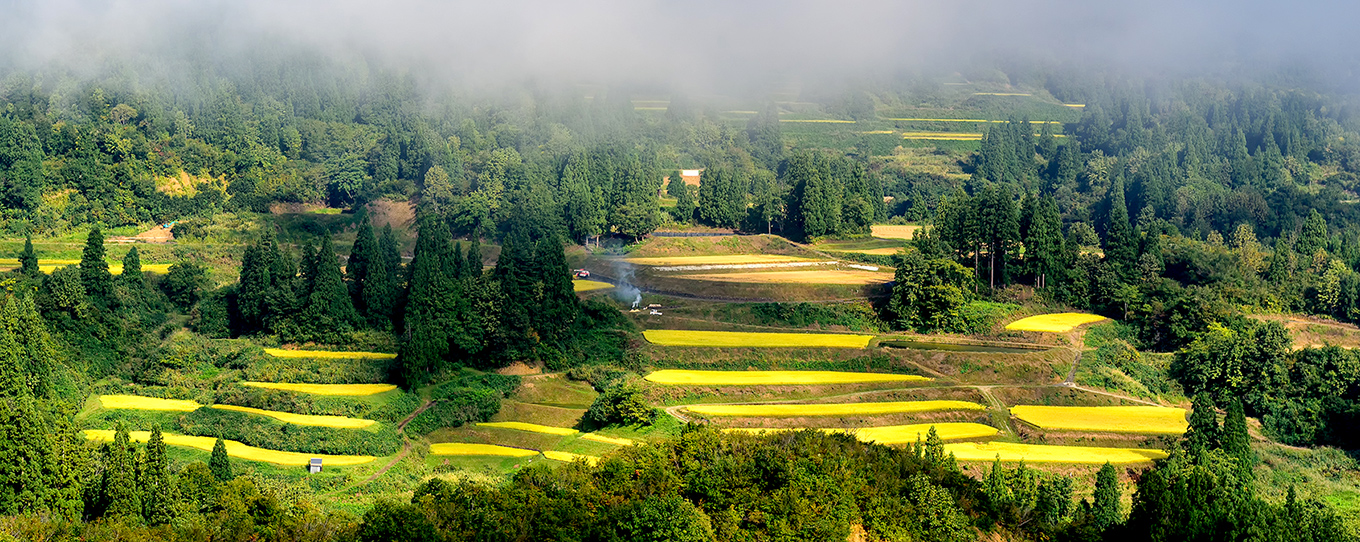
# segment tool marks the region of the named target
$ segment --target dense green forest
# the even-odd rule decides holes
[[[262,56],[231,67],[207,62],[163,81],[103,73],[11,69],[0,74],[0,233],[23,243],[0,306],[0,540],[959,540],[1350,540],[1356,528],[1321,500],[1258,495],[1248,416],[1268,439],[1292,446],[1360,450],[1360,352],[1294,342],[1283,325],[1249,316],[1286,312],[1360,323],[1360,114],[1353,96],[1258,79],[1137,80],[1032,67],[1009,76],[1061,104],[1084,104],[1073,123],[1014,116],[985,126],[978,147],[933,150],[963,176],[911,169],[863,135],[825,143],[801,140],[779,116],[809,114],[805,105],[764,98],[744,100],[737,115],[727,99],[669,93],[662,112],[634,107],[655,93],[623,86],[590,90],[531,85],[503,94],[433,89],[410,75],[306,56]],[[564,247],[594,246],[619,251],[658,231],[774,233],[794,242],[866,238],[875,224],[924,223],[905,251],[867,263],[892,264],[895,281],[859,320],[899,332],[976,334],[994,324],[983,307],[1021,301],[1093,311],[1119,321],[1120,338],[1139,350],[1171,356],[1165,375],[1195,400],[1188,434],[1169,443],[1170,457],[1141,472],[1105,464],[1088,499],[1073,492],[1081,477],[998,461],[983,473],[965,472],[935,436],[903,449],[863,443],[845,435],[808,431],[753,436],[688,424],[670,438],[613,452],[596,464],[528,465],[500,484],[409,479],[410,500],[384,500],[358,513],[320,508],[317,495],[281,490],[266,475],[233,475],[225,440],[301,453],[392,455],[410,445],[405,436],[491,419],[519,380],[489,372],[519,363],[581,373],[601,393],[585,420],[599,426],[652,423],[658,414],[633,386],[643,367],[637,326],[613,302],[577,297]],[[351,403],[211,379],[229,372],[259,376],[262,346],[297,345],[394,353],[388,365],[346,366],[308,381],[323,384],[393,383],[393,403]],[[261,421],[237,412],[204,409],[172,417],[119,411],[98,420],[118,427],[111,443],[91,444],[81,437],[75,416],[93,396],[124,389],[161,398],[401,423],[363,434]],[[928,76],[819,97],[815,114],[872,131],[894,110],[929,106],[949,89]],[[138,245],[122,254],[121,273],[111,273],[105,235],[165,224],[180,242],[216,259],[181,253],[164,274],[143,273]],[[168,456],[161,431],[218,438],[210,463]],[[57,239],[80,248],[80,261],[44,272],[33,239]],[[832,309],[764,305],[755,312],[769,322],[838,317]],[[272,211],[294,204],[339,210],[338,218],[291,224]],[[410,224],[370,216],[387,204],[410,206]],[[686,185],[679,171],[703,169],[698,186]],[[128,434],[151,429],[145,445]],[[320,374],[314,366],[278,369]]]

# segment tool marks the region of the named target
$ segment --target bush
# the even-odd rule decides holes
[[[648,404],[643,392],[636,382],[631,380],[620,382],[611,386],[598,396],[582,418],[582,425],[588,428],[602,427],[615,424],[630,425],[651,425],[660,412]]]
[[[446,397],[435,402],[431,407],[420,414],[406,426],[407,434],[423,435],[444,427],[459,427],[466,423],[487,421],[499,411],[501,395],[497,390],[486,388],[452,388],[445,391]]]

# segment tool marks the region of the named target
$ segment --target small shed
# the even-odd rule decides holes
[[[311,474],[318,473],[322,471],[322,458],[311,458],[308,467]]]

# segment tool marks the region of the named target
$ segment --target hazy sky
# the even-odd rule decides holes
[[[1012,56],[1159,69],[1194,69],[1199,66],[1266,65],[1295,59],[1341,59],[1353,67],[1360,41],[1352,27],[1360,20],[1360,2],[1268,2],[1260,0],[1016,1],[995,0],[905,1],[859,0],[815,1],[495,0],[485,2],[314,0],[0,0],[0,54],[31,64],[59,61],[77,65],[112,55],[157,60],[198,45],[227,57],[253,46],[310,48],[418,68],[428,73],[501,83],[529,78],[684,83],[697,89],[768,78],[829,80],[887,74],[932,63],[946,65],[985,57]]]

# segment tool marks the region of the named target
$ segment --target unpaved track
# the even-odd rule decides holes
[[[411,449],[411,442],[404,432],[405,427],[417,416],[430,408],[434,405],[433,401],[425,400],[427,401],[401,421],[398,425],[398,432],[402,434],[404,443],[401,452],[390,462],[372,475],[356,485],[363,485],[372,482],[389,471],[394,466],[406,458]]]

